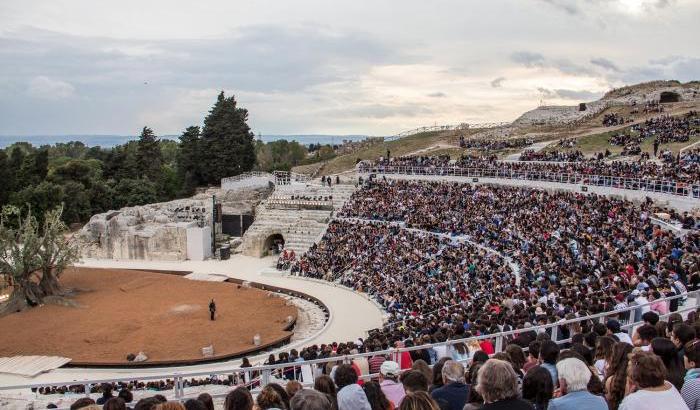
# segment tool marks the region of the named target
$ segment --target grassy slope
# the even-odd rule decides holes
[[[623,149],[623,147],[610,145],[608,140],[613,134],[620,133],[630,128],[629,126],[622,129],[589,135],[577,139],[577,145],[573,150],[580,150],[585,154],[591,154],[599,152],[603,152],[607,149],[615,155],[619,154]],[[674,153],[686,146],[700,140],[700,136],[691,137],[689,142],[664,144],[660,145],[660,149],[671,149]],[[643,152],[653,153],[653,138],[647,138],[640,145]],[[557,150],[556,144],[546,148],[546,150]]]
[[[403,138],[399,140],[374,145],[351,154],[339,156],[329,161],[323,168],[320,175],[329,175],[353,169],[358,159],[364,160],[369,159],[377,159],[382,156],[385,156],[387,149],[391,151],[391,156],[399,156],[404,155],[442,143],[443,145],[452,132],[438,131],[434,132],[426,132]]]

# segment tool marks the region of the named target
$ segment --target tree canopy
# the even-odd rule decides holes
[[[313,146],[314,155],[310,155],[306,147],[298,142],[282,140],[266,143],[255,140],[248,124],[248,110],[239,107],[233,95],[228,97],[221,92],[203,122],[203,128],[194,125],[186,128],[177,141],[160,138],[154,130],[147,126],[143,127],[138,138],[121,145],[109,148],[97,146],[89,147],[78,141],[36,147],[26,142],[19,142],[0,150],[0,181],[4,182],[0,194],[0,206],[12,205],[26,213],[31,208],[40,226],[44,223],[45,212],[63,205],[62,220],[68,225],[86,222],[92,215],[113,209],[175,199],[193,194],[197,187],[219,184],[221,178],[232,176],[255,169],[267,171],[287,170],[297,165],[323,160],[334,154],[331,146]]]

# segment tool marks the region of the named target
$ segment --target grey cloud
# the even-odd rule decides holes
[[[537,90],[539,92],[542,94],[542,97],[547,98],[551,98],[555,96],[556,95],[554,91],[542,87],[538,87]]]
[[[607,70],[609,70],[615,72],[620,72],[621,70],[611,61],[605,58],[601,57],[597,58],[594,58],[590,60],[591,64],[598,66]]]
[[[234,36],[218,39],[196,40],[153,40],[145,41],[76,36],[29,28],[15,33],[0,33],[0,105],[0,133],[18,134],[64,132],[126,132],[124,119],[139,123],[144,116],[185,90],[223,89],[264,96],[308,92],[326,84],[353,84],[376,65],[411,63],[416,58],[403,55],[396,47],[354,31],[335,31],[319,26],[300,27],[255,26],[239,28]],[[52,95],[72,98],[70,104],[59,104],[56,98],[45,98]],[[200,113],[188,109],[192,119],[201,120]],[[43,118],[39,124],[30,118]],[[177,131],[178,123],[169,132]]]
[[[381,119],[396,117],[415,117],[419,115],[433,114],[432,110],[423,105],[408,103],[406,104],[393,105],[379,104],[371,104],[355,107],[329,110],[325,113],[336,116]]]
[[[588,91],[582,90],[558,89],[554,89],[554,90],[541,87],[536,89],[541,93],[543,98],[548,99],[553,99],[557,98],[561,99],[581,101],[591,101],[596,100],[602,97],[602,93],[596,93]]]
[[[359,77],[371,65],[387,63],[401,64],[413,60],[400,54],[388,45],[355,32],[333,32],[320,27],[284,28],[269,26],[254,26],[239,29],[236,36],[221,39],[144,41],[86,38],[47,32],[17,33],[16,37],[0,37],[0,59],[5,62],[0,68],[0,74],[15,78],[42,75],[52,78],[74,77],[74,81],[66,80],[79,87],[80,83],[118,83],[131,82],[138,84],[148,81],[151,86],[166,85],[229,88],[258,92],[296,91],[319,84]],[[129,54],[132,49],[137,49],[137,53]]]
[[[507,79],[504,77],[498,77],[490,82],[492,88],[498,88],[502,87],[502,83]]]
[[[575,75],[590,75],[595,74],[591,69],[574,63],[567,59],[549,59],[537,52],[521,51],[519,52],[511,53],[511,60],[516,63],[524,66],[528,68],[544,68],[549,67],[557,69],[563,73]]]
[[[545,58],[542,54],[533,52],[522,51],[511,54],[511,60],[516,63],[523,65],[527,67],[540,67],[544,66],[545,62]]]
[[[445,93],[441,92],[435,92],[427,95],[428,97],[435,98],[443,98],[447,96]]]
[[[580,13],[580,8],[579,8],[576,0],[540,0],[562,10],[571,15],[575,15]]]
[[[553,91],[555,91],[556,95],[563,99],[576,100],[581,100],[590,101],[599,99],[603,94],[594,92],[577,90],[561,89],[557,89]]]
[[[586,15],[591,14],[591,11],[596,11],[605,5],[621,1],[619,0],[538,0],[548,4],[572,16]],[[654,11],[654,9],[662,9],[672,5],[677,1],[675,0],[649,0],[642,5],[648,11]]]
[[[650,60],[648,65],[644,66],[633,67],[619,74],[618,80],[628,83],[635,83],[663,79],[674,79],[683,82],[692,81],[700,79],[700,57],[680,56],[669,56]]]

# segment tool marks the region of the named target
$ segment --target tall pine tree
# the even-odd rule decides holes
[[[205,119],[201,139],[203,164],[202,171],[203,182],[210,184],[218,184],[221,178],[237,175],[251,170],[255,164],[256,159],[254,141],[254,135],[247,124],[248,116],[248,110],[238,107],[234,96],[225,97],[223,90],[219,95],[216,102]]]
[[[200,151],[200,128],[197,126],[189,126],[180,137],[180,143],[177,155],[177,173],[178,177],[183,183],[183,194],[191,194],[198,185],[202,183],[201,170],[202,165]]]
[[[139,172],[139,176],[147,178],[152,181],[156,181],[159,177],[162,164],[162,154],[160,148],[158,139],[149,127],[144,127],[137,144],[136,162],[137,168]]]

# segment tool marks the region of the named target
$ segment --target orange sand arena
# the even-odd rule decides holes
[[[73,299],[80,307],[46,305],[0,318],[0,356],[27,355],[56,355],[70,358],[79,363],[107,364],[126,363],[126,354],[144,351],[149,358],[148,362],[199,360],[203,358],[201,348],[213,344],[215,356],[226,356],[254,348],[253,341],[254,334],[260,334],[262,345],[288,337],[291,332],[285,331],[288,316],[297,316],[296,306],[287,306],[284,298],[270,297],[268,292],[250,288],[239,288],[237,284],[188,280],[178,275],[129,270],[73,268],[64,273],[61,280],[64,287],[80,290]],[[209,321],[208,305],[210,298],[214,298],[217,306],[217,317],[215,321]]]

